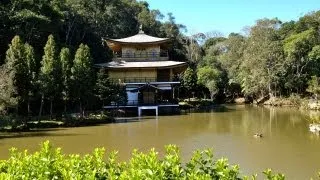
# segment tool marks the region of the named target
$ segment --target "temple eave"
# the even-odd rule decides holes
[[[186,66],[187,64],[186,62],[170,61],[146,62],[129,62],[123,61],[119,62],[113,61],[112,62],[106,63],[96,64],[95,66],[97,67],[111,69],[125,69],[129,68],[132,69],[151,68],[172,68]]]

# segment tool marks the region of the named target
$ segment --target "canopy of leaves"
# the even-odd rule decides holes
[[[87,45],[81,44],[76,52],[75,57],[73,62],[73,66],[71,70],[72,76],[71,76],[74,95],[74,96],[79,98],[80,101],[86,100],[89,96],[94,85],[92,80],[93,76],[92,71],[92,61],[89,47]]]

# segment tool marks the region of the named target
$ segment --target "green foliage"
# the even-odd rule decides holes
[[[0,67],[0,115],[2,114],[6,114],[8,109],[10,108],[14,108],[17,104],[17,100],[14,96],[16,90],[13,84],[13,78],[11,78],[9,73],[8,72],[4,67]]]
[[[69,98],[71,89],[71,79],[70,81],[71,75],[72,61],[70,51],[68,48],[62,48],[59,55],[61,64],[62,75],[63,83],[63,88],[62,92],[63,96],[63,99],[66,100]]]
[[[273,174],[271,169],[268,169],[264,171],[263,174],[265,174],[267,179],[270,180],[285,180],[285,176],[282,174],[277,173],[279,174]]]
[[[287,67],[288,80],[290,78],[295,79],[296,83],[292,82],[287,86],[290,88],[294,88],[298,91],[304,90],[306,85],[307,80],[310,75],[315,74],[311,70],[313,66],[317,66],[317,62],[310,58],[309,59],[309,54],[312,50],[314,46],[318,43],[318,34],[314,29],[310,29],[297,34],[294,34],[290,36],[284,40],[284,51],[286,54],[286,59],[285,63]]]
[[[196,87],[197,83],[197,76],[196,72],[191,68],[189,66],[183,74],[183,79],[182,83],[183,87],[184,87],[189,91],[194,91]]]
[[[205,66],[200,68],[199,67],[197,74],[198,79],[197,83],[204,86],[209,89],[210,94],[210,98],[213,99],[214,95],[218,93],[219,90],[218,85],[221,80],[221,74],[219,70],[218,69],[207,66]]]
[[[208,66],[204,66],[204,67],[199,68],[197,72],[198,81],[197,79],[198,84],[205,85],[210,81],[215,81],[216,83],[219,82],[220,74],[219,70]]]
[[[62,45],[68,47],[72,50],[76,49],[81,42],[91,47],[93,60],[96,64],[107,60],[111,60],[111,51],[108,51],[101,41],[101,37],[121,38],[136,34],[141,23],[144,27],[146,33],[156,36],[173,38],[173,48],[169,51],[176,55],[183,55],[184,49],[181,38],[183,36],[180,31],[184,28],[182,25],[175,23],[174,18],[171,14],[165,19],[159,10],[154,10],[149,7],[148,3],[141,1],[115,0],[111,1],[75,0],[53,0],[49,1],[19,0],[4,0],[0,5],[0,41],[4,46],[0,46],[0,66],[6,57],[2,56],[7,49],[6,45],[13,36],[18,34],[25,40],[34,47],[37,56],[42,56],[41,52],[49,34],[53,34]]]
[[[105,69],[100,69],[97,75],[97,80],[95,86],[95,94],[103,103],[104,105],[105,101],[106,101],[110,103],[113,96],[112,92],[113,93],[114,92],[111,87],[112,86],[109,79],[108,75]]]
[[[10,149],[11,155],[8,160],[0,160],[0,179],[189,179],[206,180],[213,179],[234,180],[249,179],[240,174],[239,165],[230,166],[226,159],[214,159],[213,154],[211,150],[195,151],[191,159],[185,166],[181,162],[179,150],[176,146],[172,145],[166,146],[166,152],[163,158],[160,158],[157,152],[153,148],[150,152],[144,153],[134,150],[132,154],[132,158],[127,162],[119,162],[117,158],[117,152],[110,153],[105,160],[105,150],[102,148],[93,150],[93,153],[82,156],[75,154],[66,155],[62,153],[60,148],[55,149],[47,140],[41,146],[41,150],[30,155],[27,151],[19,152],[14,148]],[[284,180],[284,174],[275,174],[269,169],[263,172],[268,180]],[[256,176],[252,176],[252,179],[256,179]]]
[[[311,80],[308,81],[308,87],[306,91],[311,93],[315,95],[317,98],[320,93],[319,77],[313,76],[312,75]]]
[[[215,37],[207,39],[203,46],[203,48],[205,51],[210,49],[210,47],[217,45],[217,44],[226,40],[226,38],[222,37]]]
[[[27,95],[28,93],[26,92],[28,84],[28,80],[26,75],[28,74],[28,65],[26,61],[25,60],[25,47],[21,40],[19,36],[15,36],[12,40],[11,45],[10,43],[9,48],[6,53],[6,62],[5,67],[8,71],[10,74],[11,79],[12,77],[13,85],[16,87],[17,93],[16,95],[19,100],[19,101],[23,101]]]
[[[240,75],[241,70],[240,66],[243,60],[243,55],[245,47],[246,41],[245,37],[237,34],[232,34],[223,42],[226,47],[227,51],[223,53],[218,57],[218,61],[220,62],[222,67],[227,71],[228,77],[230,82],[233,83],[241,84]]]
[[[72,76],[71,74],[72,86],[72,93],[75,99],[79,102],[80,106],[80,111],[83,115],[83,107],[84,103],[87,103],[88,99],[92,94],[92,92],[94,84],[92,69],[92,61],[90,53],[90,50],[88,46],[83,44],[80,44],[79,48],[77,49],[71,70]]]
[[[311,76],[320,76],[320,46],[319,48],[320,37],[318,32],[320,11],[316,11],[308,14],[300,18],[297,22],[293,21],[283,23],[278,19],[261,19],[257,21],[255,25],[247,28],[246,37],[232,32],[227,38],[219,37],[212,38],[207,40],[202,47],[204,53],[203,57],[196,66],[198,71],[205,66],[207,66],[219,69],[222,74],[225,73],[226,77],[222,75],[224,83],[218,84],[219,92],[223,91],[226,96],[232,95],[232,98],[243,95],[256,99],[261,97],[283,95],[287,97],[292,93],[296,93],[301,95],[305,93],[308,86],[307,82],[311,79]],[[199,83],[205,84],[209,81],[205,80]]]
[[[29,104],[31,97],[35,95],[36,90],[37,72],[37,67],[35,59],[35,55],[33,47],[27,43],[25,44],[22,42],[19,36],[15,36],[12,40],[12,43],[10,44],[6,54],[6,63],[1,67],[2,75],[1,83],[3,86],[1,89],[4,93],[0,99],[2,99],[0,105],[2,110],[10,108],[14,108],[16,109],[15,113],[19,115],[25,115],[25,106],[27,103],[27,112],[29,113],[30,109]]]
[[[308,54],[309,58],[315,61],[316,60],[320,60],[320,45],[317,45],[313,47],[311,52]]]
[[[56,46],[53,35],[49,35],[47,43],[44,48],[44,54],[42,58],[41,64],[40,75],[39,75],[41,87],[41,93],[47,97],[51,100],[60,92],[57,92],[59,85],[60,84],[56,84],[60,78],[58,74],[60,74],[61,70],[61,68],[59,60],[57,57],[57,53]]]
[[[217,85],[217,82],[215,80],[211,80],[205,84],[205,88],[206,86],[210,92],[210,97],[212,101],[215,94],[216,95],[218,93],[219,89]]]
[[[244,52],[244,60],[241,66],[242,70],[240,74],[242,81],[243,92],[246,94],[260,97],[266,94],[274,94],[273,90],[277,85],[278,76],[282,70],[282,65],[283,57],[282,46],[279,41],[279,37],[277,33],[276,28],[279,24],[278,19],[261,19],[263,20],[258,20],[257,24],[251,28],[250,36],[247,42],[247,46]]]
[[[122,105],[127,103],[127,93],[126,88],[124,84],[111,84],[110,87],[111,94],[110,94],[108,99],[110,99],[110,101],[115,102],[117,104],[118,104]]]
[[[310,29],[308,30],[307,30],[298,34],[294,34],[290,36],[284,40],[284,50],[287,54],[288,58],[296,62],[297,60],[299,63],[303,63],[303,62],[308,60],[306,59],[308,54],[312,49],[314,45],[318,42],[317,37],[317,33],[315,30],[311,29]],[[301,62],[298,61],[303,61]]]
[[[26,43],[25,46],[25,58],[27,62],[28,68],[28,75],[27,73],[29,87],[28,88],[28,104],[29,104],[31,97],[36,95],[37,90],[38,70],[36,62],[34,50],[32,46]]]
[[[39,112],[39,116],[41,115],[44,101],[45,97],[47,97],[50,101],[50,118],[52,118],[53,110],[53,101],[61,99],[62,93],[63,82],[61,61],[59,59],[57,55],[57,50],[55,41],[53,35],[49,35],[48,40],[44,48],[44,54],[42,58],[40,72],[39,76],[40,92],[42,96],[40,108]]]

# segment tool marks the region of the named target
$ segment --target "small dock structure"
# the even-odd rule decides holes
[[[150,109],[154,109],[156,112],[156,116],[158,116],[158,106],[139,106],[138,109],[138,115],[140,118],[142,111],[143,110]]]
[[[115,106],[104,106],[104,109],[110,109],[108,110],[117,109],[123,109],[136,108],[137,110],[138,117],[141,117],[142,115],[142,111],[145,110],[155,110],[155,115],[158,116],[159,114],[159,109],[162,108],[176,108],[180,106],[177,104],[161,104],[159,105],[131,105]]]

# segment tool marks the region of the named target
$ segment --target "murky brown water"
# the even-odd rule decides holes
[[[241,171],[246,174],[259,173],[268,168],[285,173],[289,179],[308,179],[316,176],[316,172],[320,170],[320,140],[319,136],[313,134],[308,131],[308,123],[305,119],[311,112],[302,112],[295,109],[281,108],[269,108],[245,106],[227,106],[226,111],[218,112],[214,112],[188,113],[183,115],[173,116],[161,116],[157,119],[149,116],[137,121],[130,121],[126,123],[109,124],[100,126],[63,129],[58,129],[47,132],[40,132],[28,134],[16,134],[16,136],[11,138],[0,138],[0,159],[4,159],[8,157],[8,149],[13,146],[22,149],[37,150],[41,142],[48,139],[56,146],[62,147],[64,152],[69,153],[88,153],[92,151],[94,147],[104,147],[108,150],[119,150],[119,155],[121,160],[127,160],[130,156],[132,148],[138,148],[144,151],[154,147],[161,153],[163,152],[163,147],[168,144],[177,144],[181,149],[182,157],[184,161],[188,160],[195,149],[213,148],[217,157],[227,157],[232,164],[240,164]],[[252,137],[255,132],[262,132],[264,137],[260,139]]]

